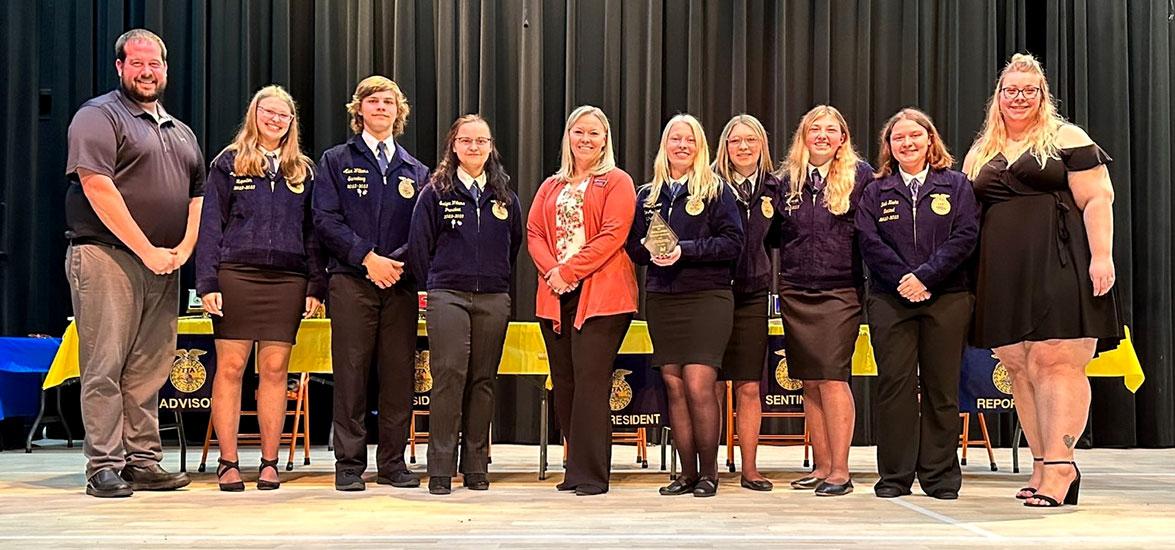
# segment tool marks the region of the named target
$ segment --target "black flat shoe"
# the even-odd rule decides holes
[[[267,468],[273,468],[275,475],[279,473],[278,466],[278,459],[266,459],[262,457],[260,460],[260,465],[258,470],[259,476]],[[260,476],[255,487],[260,490],[275,490],[279,488],[281,484],[280,481],[272,481],[261,479]]]
[[[818,496],[842,496],[847,495],[853,492],[854,487],[851,478],[844,483],[840,484],[833,484],[826,481],[820,484],[815,490],[815,494]]]
[[[693,495],[695,497],[711,497],[715,496],[718,488],[716,479],[702,477],[694,484]]]
[[[245,488],[245,484],[242,479],[235,482],[224,483],[219,481],[223,476],[231,470],[236,470],[240,476],[239,462],[235,461],[228,461],[222,458],[218,458],[218,467],[216,473],[218,481],[219,490],[226,492],[242,492]]]
[[[420,475],[407,469],[391,473],[390,475],[377,475],[376,482],[382,485],[389,485],[399,488],[415,488],[420,486]]]
[[[895,498],[911,494],[909,490],[903,490],[896,487],[889,486],[875,487],[875,495],[880,498]]]
[[[340,471],[336,472],[335,483],[335,490],[340,491],[350,492],[357,491],[365,491],[365,482],[361,476],[360,472],[356,470],[345,469]]]
[[[433,476],[429,480],[428,487],[429,493],[435,495],[447,495],[451,493],[451,477]]]
[[[485,473],[471,473],[463,475],[463,486],[471,490],[485,491],[489,489],[490,484]]]
[[[956,500],[959,496],[958,491],[947,489],[936,491],[929,493],[929,497],[930,496],[936,499],[943,500]]]
[[[1059,507],[1063,505],[1077,505],[1081,478],[1081,474],[1074,461],[1044,461],[1042,465],[1062,465],[1066,464],[1074,466],[1076,476],[1070,484],[1068,489],[1062,501],[1055,498],[1038,492],[1024,502],[1024,506],[1031,507]],[[1044,504],[1036,504],[1032,503],[1032,498],[1042,503]]]
[[[679,477],[673,480],[670,484],[659,489],[659,493],[664,496],[674,496],[692,493],[696,484],[698,483],[698,479],[689,480]]]
[[[814,489],[824,482],[824,478],[821,478],[813,476],[808,476],[797,479],[790,482],[790,486],[794,489],[801,490],[812,490]]]
[[[87,481],[86,494],[92,496],[102,498],[115,498],[128,497],[133,494],[133,490],[130,484],[123,479],[111,468],[103,468],[94,473]]]
[[[750,480],[740,477],[740,483],[741,487],[755,491],[761,491],[763,492],[772,491],[773,487],[773,483],[766,479],[754,480]]]
[[[1038,489],[1030,486],[1026,486],[1019,489],[1015,497],[1016,498],[1021,500],[1025,500],[1035,495]],[[1043,458],[1032,457],[1034,462],[1043,462]],[[1028,493],[1027,495],[1023,495],[1020,493]]]
[[[578,485],[575,489],[575,496],[591,496],[600,495],[606,493],[607,489],[598,487],[593,485],[583,485]]]
[[[575,491],[577,488],[577,486],[568,484],[566,480],[554,486],[557,490],[562,492],[571,491]]]

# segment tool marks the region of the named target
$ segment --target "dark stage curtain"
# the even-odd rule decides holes
[[[933,116],[960,162],[980,124],[998,70],[1014,51],[1031,51],[1043,60],[1065,116],[1084,127],[1117,161],[1110,167],[1117,192],[1115,248],[1121,294],[1148,379],[1138,395],[1130,395],[1117,380],[1096,380],[1090,436],[1095,446],[1175,446],[1172,307],[1172,9],[1166,0],[1107,2],[1092,0],[897,0],[763,1],[741,0],[569,0],[457,1],[437,0],[212,0],[184,2],[157,0],[19,0],[3,3],[4,68],[0,162],[3,208],[0,330],[5,334],[61,331],[70,308],[63,268],[62,205],[65,129],[80,103],[115,86],[112,43],[123,30],[141,25],[161,33],[169,48],[169,86],[164,104],[195,130],[209,159],[229,141],[253,90],[272,82],[286,86],[299,102],[305,149],[313,156],[350,135],[343,108],[358,79],[377,72],[398,81],[413,104],[407,133],[398,141],[428,165],[435,165],[438,144],[453,118],[478,111],[488,118],[525,207],[544,176],[556,170],[564,116],[580,103],[599,104],[612,120],[618,161],[638,182],[647,180],[663,122],[679,111],[698,115],[713,142],[725,121],[738,111],[757,115],[769,129],[772,155],[779,159],[801,114],[817,103],[832,103],[846,114],[858,149],[870,159],[877,153],[877,130],[900,106],[918,106]],[[538,400],[532,384],[507,378],[498,382],[497,440],[536,442]],[[524,251],[515,283],[515,318],[532,319],[536,273]],[[857,380],[858,444],[872,443],[869,380]],[[1011,439],[1009,420],[993,426],[999,440]]]

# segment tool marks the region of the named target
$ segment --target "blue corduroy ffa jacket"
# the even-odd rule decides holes
[[[217,272],[222,264],[233,263],[268,269],[306,274],[308,278],[307,295],[323,299],[326,295],[325,253],[321,248],[311,221],[310,202],[315,183],[313,171],[305,181],[297,185],[288,184],[283,174],[279,172],[275,177],[238,175],[234,173],[235,151],[225,150],[212,161],[206,182],[195,260],[197,294],[202,295],[219,291]]]
[[[313,202],[314,223],[320,239],[330,254],[328,269],[330,273],[366,273],[362,261],[370,251],[400,261],[405,260],[412,212],[420,190],[428,180],[428,169],[398,144],[390,158],[387,173],[381,175],[375,156],[359,134],[346,143],[333,147],[324,153],[319,163]]]
[[[491,190],[486,189],[477,201],[462,181],[454,181],[451,190],[442,193],[432,184],[424,186],[413,213],[408,252],[408,263],[418,281],[428,290],[451,290],[480,293],[501,293],[509,291],[518,251],[524,240],[521,209],[517,195],[511,190],[509,206],[497,199]]]

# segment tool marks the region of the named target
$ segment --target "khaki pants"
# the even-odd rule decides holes
[[[65,264],[79,339],[79,357],[81,381],[81,409],[85,433],[83,450],[87,458],[86,477],[103,468],[122,469],[125,464],[150,465],[163,459],[158,423],[158,392],[168,377],[175,354],[179,279],[178,271],[164,277],[151,273],[134,254],[126,250],[97,244],[81,244],[68,247]]]

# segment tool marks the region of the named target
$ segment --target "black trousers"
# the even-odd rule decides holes
[[[397,285],[383,290],[361,276],[335,273],[330,279],[328,304],[332,325],[331,345],[334,383],[333,396],[333,418],[336,471],[350,470],[361,474],[367,467],[367,437],[365,421],[368,410],[369,375],[373,366],[378,369],[378,441],[376,458],[378,475],[385,476],[407,469],[404,460],[404,449],[407,442],[413,395],[418,300],[415,290]]]
[[[612,428],[609,403],[614,362],[633,315],[620,314],[588,318],[580,331],[574,328],[580,293],[576,292],[560,297],[560,332],[556,333],[551,320],[539,320],[550,364],[557,421],[569,447],[564,482],[570,486],[588,485],[608,489],[612,443]]]
[[[428,294],[427,320],[430,352],[430,367],[434,384],[430,395],[429,438],[427,453],[427,468],[430,476],[453,477],[457,470],[457,448],[460,435],[460,470],[462,474],[487,473],[489,457],[490,427],[494,411],[494,381],[503,353],[503,347],[509,320],[511,300],[508,293],[478,293],[444,290],[430,290]]]
[[[974,303],[974,296],[968,292],[956,292],[935,296],[923,303],[913,304],[892,295],[878,292],[871,294],[867,301],[871,338],[878,366],[877,395],[877,459],[880,478],[876,486],[909,490],[916,476],[923,491],[930,494],[945,490],[958,491],[961,485],[961,473],[957,456],[959,429],[958,392],[962,357]]]

